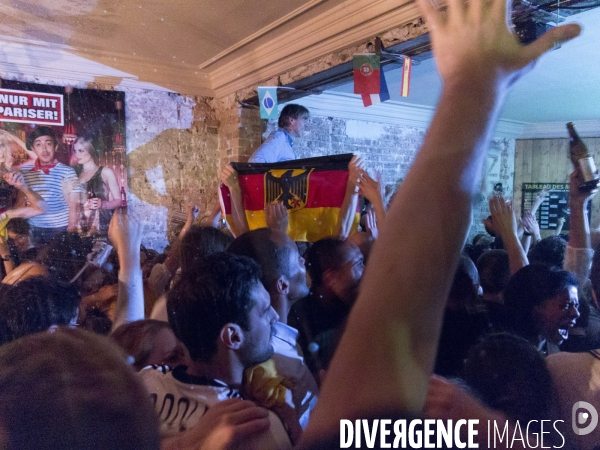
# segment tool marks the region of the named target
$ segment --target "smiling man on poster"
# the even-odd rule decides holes
[[[58,146],[58,141],[54,132],[50,127],[40,126],[33,129],[27,138],[27,148],[37,155],[35,162],[29,162],[22,165],[20,169],[24,176],[26,182],[34,192],[38,193],[47,203],[48,211],[44,214],[29,219],[34,243],[39,246],[47,243],[57,234],[64,231],[75,231],[77,222],[77,195],[83,191],[78,183],[71,189],[70,180],[78,180],[74,169],[59,162],[55,157]],[[24,202],[24,198],[19,198],[17,204]]]

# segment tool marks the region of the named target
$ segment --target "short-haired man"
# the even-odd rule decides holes
[[[20,169],[28,186],[35,192],[39,194],[47,204],[48,210],[43,214],[30,218],[32,239],[36,245],[43,245],[50,241],[57,233],[65,231],[74,231],[77,224],[77,207],[76,195],[82,192],[82,187],[78,185],[71,189],[67,180],[77,180],[75,170],[57,161],[55,156],[58,145],[57,137],[52,129],[44,126],[34,128],[27,138],[27,147],[37,155],[35,162],[29,162],[22,165]],[[22,204],[25,199],[21,192],[17,204]]]
[[[178,339],[188,348],[191,361],[189,366],[180,366],[167,373],[161,369],[148,368],[141,371],[140,375],[154,402],[160,421],[163,435],[173,435],[186,430],[195,425],[212,405],[231,398],[241,397],[240,391],[244,369],[271,359],[273,352],[272,326],[279,319],[272,306],[268,294],[260,281],[261,271],[255,262],[246,257],[224,253],[217,253],[199,261],[194,276],[183,277],[168,294],[167,307],[169,322]],[[265,440],[253,448],[290,448],[288,436],[278,418],[270,412],[271,426],[260,438]]]
[[[262,228],[247,232],[235,239],[229,247],[228,252],[250,257],[260,265],[262,273],[261,281],[269,293],[272,305],[280,318],[273,326],[274,363],[278,375],[284,377],[292,386],[292,399],[299,424],[303,429],[308,423],[310,413],[316,404],[318,388],[314,378],[305,364],[298,342],[298,330],[288,325],[288,315],[293,304],[310,293],[306,281],[306,271],[303,258],[299,254],[296,244],[283,232],[266,228]]]
[[[288,104],[282,109],[278,122],[279,129],[268,138],[252,155],[249,160],[250,163],[271,163],[297,159],[297,156],[293,149],[293,139],[300,136],[309,117],[309,113],[308,109],[301,105],[295,104]]]

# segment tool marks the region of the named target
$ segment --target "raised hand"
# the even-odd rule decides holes
[[[288,225],[289,219],[287,209],[282,202],[274,202],[265,206],[265,212],[267,227],[276,230],[286,233]]]
[[[489,204],[492,220],[495,230],[499,233],[503,240],[512,234],[516,235],[517,227],[517,223],[513,211],[512,205],[501,196],[496,195],[490,198]]]
[[[237,171],[230,165],[228,164],[221,169],[220,177],[220,181],[224,184],[230,189],[234,188],[239,186],[238,175]]]
[[[366,232],[375,239],[377,239],[378,235],[377,221],[375,213],[373,210],[369,210],[366,214],[365,222],[366,226]]]
[[[192,223],[195,221],[198,216],[200,212],[200,208],[196,205],[192,203],[191,203],[186,206],[186,210],[187,222]]]
[[[126,269],[140,268],[140,248],[143,235],[143,225],[129,217],[126,211],[119,208],[114,213],[109,226],[108,236],[112,244],[117,251],[119,259],[121,270]]]
[[[24,179],[23,174],[17,170],[15,171],[8,172],[3,175],[4,180],[9,184],[19,189],[27,189],[27,185]]]
[[[349,182],[353,183],[357,188],[361,181],[362,176],[365,170],[365,162],[360,156],[354,155],[350,162],[348,166],[349,176]]]

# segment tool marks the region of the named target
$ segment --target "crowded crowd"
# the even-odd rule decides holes
[[[596,236],[589,230],[587,210],[595,191],[580,191],[580,171],[570,174],[570,233],[542,238],[535,213],[545,194],[541,191],[532,209],[518,215],[511,201],[497,194],[489,198],[490,215],[484,222],[487,232],[465,243],[471,222],[471,208],[481,186],[479,177],[497,116],[508,88],[545,52],[580,33],[577,25],[558,26],[530,45],[522,46],[506,25],[506,1],[468,2],[450,1],[443,15],[426,0],[418,0],[430,34],[444,90],[425,140],[404,182],[392,196],[386,195],[380,178],[360,156],[349,161],[346,194],[333,235],[309,244],[288,238],[288,208],[281,201],[265,205],[266,228],[250,229],[242,211],[237,172],[228,164],[219,176],[231,193],[231,222],[224,227],[219,206],[207,212],[190,203],[184,225],[163,254],[141,246],[144,227],[129,216],[112,169],[100,166],[92,138],[80,137],[73,147],[73,168],[54,159],[59,143],[51,127],[36,126],[22,143],[2,130],[0,141],[1,186],[0,253],[2,260],[0,294],[0,447],[10,449],[64,448],[81,449],[235,449],[339,448],[341,419],[479,419],[478,447],[487,448],[485,423],[490,420],[506,423],[511,437],[519,430],[521,439],[494,448],[529,448],[530,437],[543,433],[543,421],[563,421],[557,432],[545,435],[546,447],[588,449],[600,448],[600,429],[581,436],[571,426],[572,405],[581,400],[600,408],[599,374],[600,366],[600,259],[593,249]],[[296,159],[293,145],[310,113],[300,105],[287,105],[280,114],[279,129],[250,160],[267,163]],[[358,232],[352,227],[356,209],[362,211]],[[10,149],[20,147],[20,161]],[[536,423],[520,430],[519,423]]]

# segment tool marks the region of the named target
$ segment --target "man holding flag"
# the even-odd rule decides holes
[[[248,162],[251,163],[272,163],[298,159],[293,149],[293,138],[299,137],[305,126],[305,124],[309,117],[309,113],[308,109],[301,105],[295,104],[288,104],[282,109],[278,122],[279,129],[274,133],[253,153]]]

